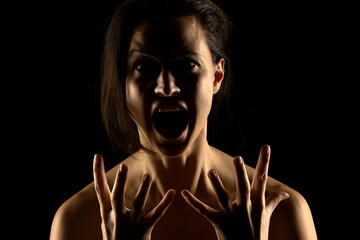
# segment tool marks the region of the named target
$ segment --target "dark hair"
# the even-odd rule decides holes
[[[227,52],[227,48],[231,24],[224,12],[214,3],[210,0],[127,0],[115,10],[106,32],[102,63],[101,104],[101,109],[104,125],[109,137],[113,144],[125,152],[130,154],[142,148],[140,143],[136,126],[129,114],[125,99],[125,83],[127,71],[127,63],[129,44],[134,30],[138,23],[144,20],[153,19],[160,19],[183,16],[194,16],[201,25],[205,32],[207,42],[211,52],[214,64],[223,57],[225,60],[225,77],[220,90],[214,97],[212,112],[213,114],[220,101],[227,98],[229,93],[231,78],[231,71],[230,62]]]

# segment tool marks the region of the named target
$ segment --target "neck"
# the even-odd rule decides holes
[[[187,189],[194,193],[199,189],[207,178],[206,175],[207,171],[210,170],[211,155],[212,153],[211,148],[204,137],[192,144],[192,147],[181,155],[175,157],[171,157],[158,155],[154,155],[143,152],[147,157],[147,168],[150,174],[153,178],[153,180],[162,195],[169,189],[175,189],[179,194],[182,189]]]

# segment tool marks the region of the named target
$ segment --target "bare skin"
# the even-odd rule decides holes
[[[258,166],[254,169],[241,163],[247,159],[234,158],[207,144],[207,117],[211,108],[212,98],[220,88],[224,75],[224,59],[214,63],[202,29],[195,18],[189,16],[169,20],[164,23],[144,21],[136,28],[130,44],[128,64],[131,70],[128,75],[126,90],[127,103],[132,117],[138,128],[141,144],[158,154],[153,154],[140,150],[105,174],[103,170],[103,160],[100,155],[95,156],[94,167],[94,176],[96,184],[92,183],[62,205],[54,218],[51,234],[51,240],[70,239],[104,239],[121,239],[121,233],[128,232],[133,233],[131,224],[119,224],[120,219],[130,219],[134,226],[141,226],[143,239],[231,239],[235,236],[239,238],[247,236],[251,239],[265,240],[306,239],[310,240],[317,239],[314,225],[309,207],[304,198],[294,190],[267,176],[271,149],[265,145],[260,152]],[[159,106],[166,110],[175,106],[186,109],[189,114],[189,122],[186,128],[177,139],[168,139],[153,127],[151,113]],[[186,69],[190,81],[183,81],[175,75],[171,67],[179,61],[189,63]],[[161,70],[158,77],[153,81],[144,81],[149,74],[145,72],[144,62]],[[232,229],[227,228],[225,222],[240,217],[243,224]],[[242,209],[248,214],[238,214],[236,209]],[[130,227],[124,230],[118,230],[126,225]]]
[[[92,183],[63,204],[55,216],[50,239],[79,239],[98,240],[102,239],[101,232],[101,221],[99,205],[94,188],[94,184]],[[285,191],[291,196],[280,203],[274,211],[271,218],[269,239],[316,239],[316,234],[312,218],[311,212],[305,200],[299,193],[283,184],[269,177],[266,188],[266,195],[273,192],[280,191]],[[188,205],[183,197],[179,193],[184,189],[189,189],[184,186],[177,189],[174,201],[167,210],[165,214],[158,222],[152,232],[152,239],[217,239],[214,229],[207,219],[196,212],[193,208]],[[150,212],[159,202],[163,196],[157,185],[158,179],[145,168],[138,168],[137,162],[142,160],[135,158],[142,153],[136,153],[134,157],[127,158],[123,163],[127,165],[129,169],[125,204],[130,209],[137,190],[145,173],[154,176],[144,212],[146,214]],[[215,149],[210,147],[221,160],[219,161],[220,168],[216,168],[218,173],[227,189],[230,196],[235,200],[236,190],[233,162],[233,158]],[[218,204],[205,170],[201,175],[201,183],[198,184],[199,188],[191,193],[214,208],[219,209]],[[112,189],[120,164],[107,172],[106,176],[110,187]],[[251,182],[255,170],[247,165],[246,170]]]

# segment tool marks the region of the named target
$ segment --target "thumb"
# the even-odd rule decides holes
[[[280,202],[284,200],[285,200],[291,196],[286,192],[282,191],[277,191],[279,192],[274,192],[269,195],[266,200],[265,207],[265,208],[270,214],[270,216]]]

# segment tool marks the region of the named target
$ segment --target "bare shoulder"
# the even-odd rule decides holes
[[[94,189],[92,184],[90,184],[65,202],[60,207],[57,211],[54,217],[51,230],[50,240],[81,239],[86,239],[93,240],[101,239],[101,221],[99,207]]]
[[[293,189],[273,179],[269,178],[267,192],[283,191],[287,192],[290,196],[289,198],[283,201],[277,206],[272,215],[270,225],[269,239],[272,240],[273,239],[280,240],[284,239],[305,240],[316,240],[317,236],[311,211],[309,206],[306,200],[300,193]]]
[[[271,218],[269,239],[284,240],[292,239],[293,240],[317,240],[316,232],[310,208],[306,200],[300,193],[283,183],[271,177],[268,177],[266,189],[266,196],[267,196],[274,192],[283,191],[287,192],[290,196],[289,198],[283,201],[278,205],[273,213]],[[231,196],[235,199],[236,187],[236,182],[233,162],[233,158],[225,153],[217,150],[218,158],[221,159],[221,167],[219,167],[219,174],[224,183],[224,186],[228,189]],[[251,182],[256,169],[249,166],[246,166],[247,174]],[[244,159],[245,163],[246,159]],[[270,166],[271,168],[271,161]]]
[[[80,240],[95,240],[102,239],[101,232],[101,221],[99,205],[94,187],[94,183],[91,183],[62,204],[55,214],[52,225],[50,239],[53,240],[75,239]],[[107,179],[110,189],[112,189],[118,166],[116,166],[106,173]]]
[[[297,191],[283,183],[269,176],[267,183],[266,196],[274,192],[284,191],[288,193],[290,197],[287,199],[279,203],[279,204],[274,211],[271,218],[270,225],[269,239],[284,240],[290,239],[295,240],[316,240],[317,236],[311,211],[309,206],[305,198]]]

